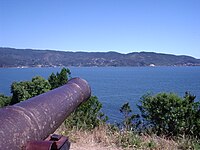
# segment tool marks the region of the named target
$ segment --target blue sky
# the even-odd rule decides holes
[[[74,51],[115,51],[123,53],[127,53],[137,51],[149,51],[173,54],[184,54],[200,58],[200,0],[0,0],[0,47],[26,48],[41,49],[67,50]]]

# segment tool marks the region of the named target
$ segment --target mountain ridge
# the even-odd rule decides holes
[[[13,67],[44,67],[67,66],[82,66],[89,67],[96,66],[100,67],[109,66],[119,67],[128,66],[136,66],[140,67],[145,66],[200,66],[200,60],[190,56],[184,55],[177,55],[160,53],[150,52],[133,52],[125,54],[113,51],[105,52],[86,52],[78,51],[80,52],[64,51],[52,50],[26,49],[22,49],[10,48],[0,47],[0,68]]]

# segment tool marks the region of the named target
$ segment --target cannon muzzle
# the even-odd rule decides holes
[[[56,130],[62,123],[70,114],[72,112],[83,102],[87,100],[91,96],[91,92],[90,88],[88,84],[85,80],[78,78],[74,78],[69,80],[67,84],[55,89],[48,92],[11,106],[0,109],[0,150],[17,150],[22,148],[28,141],[32,141],[43,140]]]

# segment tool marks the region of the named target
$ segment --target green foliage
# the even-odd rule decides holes
[[[71,128],[75,127],[78,129],[90,129],[94,128],[98,126],[102,123],[104,123],[106,122],[108,118],[101,112],[100,111],[102,107],[102,104],[99,102],[97,97],[96,96],[92,96],[91,98],[82,104],[69,116],[65,122],[65,124],[67,128]]]
[[[184,136],[182,137],[177,139],[178,147],[178,149],[185,150],[199,150],[200,148],[200,143],[199,139],[193,138],[187,138],[189,137],[185,138]]]
[[[150,140],[150,141],[146,143],[146,147],[149,149],[156,149],[156,143],[152,140]]]
[[[0,94],[0,107],[3,107],[9,105],[11,100],[11,97],[6,96],[2,94]]]
[[[55,89],[55,88],[59,87],[57,79],[57,76],[53,73],[49,76],[48,80],[51,86],[51,89]]]
[[[141,99],[141,105],[138,106],[140,110],[145,123],[146,123],[146,127],[151,128],[153,132],[155,132],[159,135],[163,134],[169,136],[189,135],[192,136],[196,137],[200,137],[199,132],[200,134],[200,102],[194,102],[195,96],[194,96],[189,93],[187,91],[183,99],[179,97],[175,94],[171,93],[167,94],[168,93],[161,93],[154,96],[150,95],[151,94],[144,95]]]
[[[23,82],[18,82],[20,83],[14,82],[12,83],[11,88],[11,93],[13,94],[11,102],[11,104],[15,104],[21,101],[23,101],[31,97],[31,96],[27,90],[29,86],[30,82],[29,81],[25,81]]]
[[[57,71],[56,76],[53,72],[49,77],[48,80],[51,86],[51,89],[54,89],[67,83],[69,76],[70,78],[71,73],[69,69],[68,68],[66,69],[67,68],[62,68],[61,72],[59,74]]]
[[[31,86],[29,90],[31,93],[32,98],[34,96],[39,95],[48,91],[51,89],[51,86],[47,80],[39,76],[32,78]]]
[[[128,130],[126,131],[135,130],[139,124],[138,120],[139,116],[140,115],[132,114],[132,112],[131,108],[129,104],[130,103],[125,103],[120,109],[120,113],[122,113],[124,118],[124,119],[121,124],[123,129]]]
[[[131,131],[123,131],[125,132],[120,132],[120,135],[119,133],[117,139],[118,139],[117,143],[118,145],[123,147],[124,148],[138,149],[141,148],[142,144],[142,142],[141,137],[137,134]]]
[[[63,68],[62,68],[61,72],[56,74],[56,76],[53,72],[49,77],[48,80],[45,79],[39,76],[33,77],[31,81],[13,82],[11,86],[11,92],[13,95],[12,94],[11,104],[15,104],[21,101],[23,101],[30,98],[46,92],[50,90],[66,84],[68,80],[68,76],[71,74],[69,69]]]
[[[50,90],[51,88],[51,86],[48,81],[43,78],[39,76],[32,78],[32,81],[28,81],[16,82],[12,83],[11,88],[11,92],[13,95],[12,97],[11,104],[14,104],[25,100],[35,96],[46,92]]]

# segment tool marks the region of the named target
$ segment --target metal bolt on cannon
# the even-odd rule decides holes
[[[23,149],[27,150],[31,150],[35,149],[40,150],[65,150],[69,149],[70,145],[69,141],[66,137],[52,134],[62,123],[80,104],[89,99],[91,95],[91,91],[90,87],[86,81],[82,79],[78,78],[73,78],[65,85],[40,95],[14,105],[3,108],[0,109],[0,150],[19,150]]]

